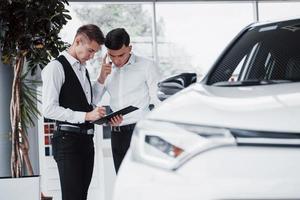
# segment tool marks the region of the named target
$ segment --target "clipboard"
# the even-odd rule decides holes
[[[139,109],[139,108],[132,106],[128,106],[124,108],[115,112],[111,113],[107,115],[106,116],[94,121],[92,121],[92,123],[100,125],[106,123],[108,123],[112,117],[114,117],[118,115],[123,115],[123,116],[138,109]]]

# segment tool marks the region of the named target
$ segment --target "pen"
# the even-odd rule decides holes
[[[92,102],[91,103],[91,104],[93,107],[94,110],[97,106],[98,107],[97,105]],[[105,117],[107,113],[107,110],[104,106],[105,110],[105,114],[106,112]]]
[[[91,103],[92,107],[93,105],[93,109],[97,107],[97,105],[92,102]]]

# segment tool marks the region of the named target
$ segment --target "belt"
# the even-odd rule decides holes
[[[94,130],[93,128],[89,129],[83,129],[79,127],[62,126],[57,125],[59,126],[56,126],[56,130],[59,131],[63,131],[77,133],[81,134],[92,135],[94,134]]]
[[[119,132],[126,131],[130,131],[134,130],[134,128],[136,124],[135,122],[134,124],[130,124],[122,126],[112,126],[111,129],[112,132]]]

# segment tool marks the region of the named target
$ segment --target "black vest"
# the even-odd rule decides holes
[[[89,112],[93,110],[93,106],[88,103],[84,90],[81,85],[80,82],[70,64],[67,60],[63,55],[62,55],[57,58],[57,59],[62,65],[63,67],[65,76],[65,80],[61,88],[59,96],[59,104],[61,107],[68,108],[75,111]],[[87,122],[79,124],[77,123],[72,124],[67,122],[57,121],[57,124],[69,124],[79,126],[84,129],[87,129],[95,127],[92,123]],[[86,71],[86,75],[88,80],[90,84],[91,92],[91,98],[93,98],[92,90],[89,75],[87,69]]]

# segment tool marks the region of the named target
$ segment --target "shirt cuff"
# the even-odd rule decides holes
[[[97,88],[103,89],[104,88],[104,84],[102,84],[98,81],[96,81],[96,84]]]
[[[102,84],[97,81],[96,82],[94,86],[94,90],[95,88],[96,92],[101,93],[99,92],[103,91],[104,87],[104,84]]]
[[[85,121],[86,112],[82,112],[76,111],[74,113],[74,119],[75,123],[84,123]]]

